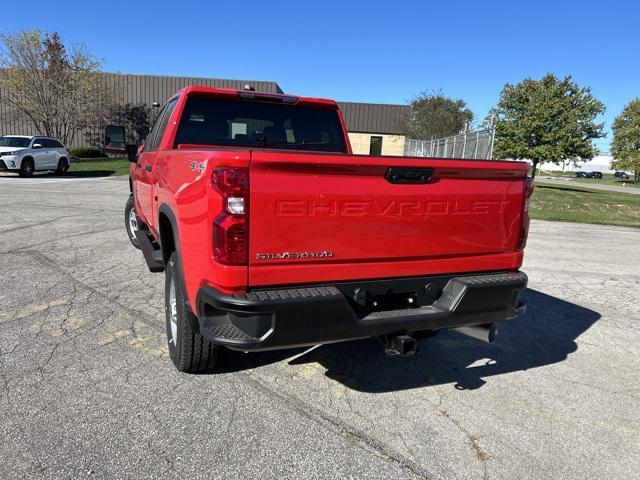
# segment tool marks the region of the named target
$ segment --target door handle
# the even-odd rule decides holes
[[[151,165],[146,165],[145,168],[146,171],[151,172],[153,168]]]
[[[400,167],[389,167],[385,174],[385,178],[391,183],[396,184],[425,184],[430,182],[432,176],[433,170],[432,168],[422,168]]]

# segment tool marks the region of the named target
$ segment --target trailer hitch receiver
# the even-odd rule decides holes
[[[417,338],[407,334],[395,335],[391,334],[389,335],[384,335],[381,339],[383,343],[386,355],[391,356],[409,357],[415,355],[418,350]]]

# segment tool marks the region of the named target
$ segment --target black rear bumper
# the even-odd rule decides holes
[[[474,275],[424,277],[339,283],[295,288],[254,290],[243,294],[226,295],[210,287],[202,287],[197,294],[197,308],[201,334],[216,343],[240,350],[264,350],[335,342],[405,331],[412,332],[487,324],[517,317],[527,309],[519,300],[520,292],[527,286],[527,277],[522,271]]]

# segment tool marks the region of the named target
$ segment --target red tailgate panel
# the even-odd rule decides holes
[[[289,284],[367,278],[383,278],[414,275],[518,268],[522,256],[515,249],[519,236],[526,166],[515,162],[439,160],[390,157],[371,157],[254,151],[251,158],[250,199],[249,285]],[[432,181],[427,184],[392,184],[383,177],[389,167],[432,168]]]

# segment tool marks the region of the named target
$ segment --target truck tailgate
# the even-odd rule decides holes
[[[523,255],[517,249],[520,234],[524,197],[524,180],[528,165],[516,162],[378,157],[253,150],[250,165],[249,286],[326,282],[366,278],[385,278],[416,275],[510,269],[518,267]]]

